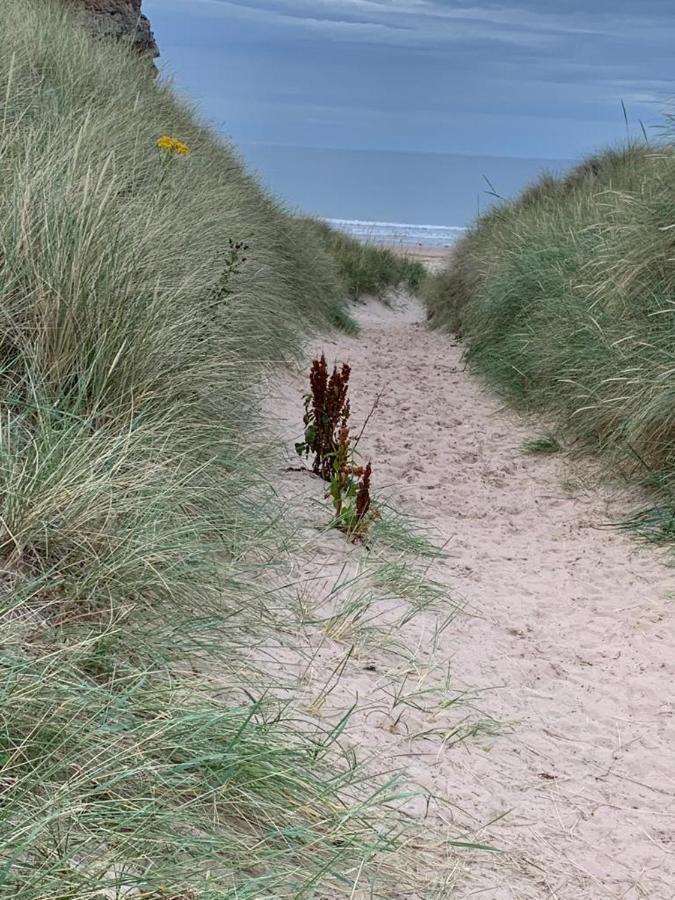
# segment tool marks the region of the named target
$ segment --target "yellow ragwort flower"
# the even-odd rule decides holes
[[[174,140],[174,150],[178,155],[185,156],[189,155],[190,151],[188,145],[178,140]]]
[[[157,146],[160,150],[169,154],[174,153],[178,155],[185,156],[189,155],[190,149],[187,144],[179,140],[168,135],[162,135],[157,141]]]

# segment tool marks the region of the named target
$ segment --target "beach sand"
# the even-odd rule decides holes
[[[308,349],[308,359],[324,350],[329,361],[348,361],[352,367],[352,419],[361,424],[379,398],[363,438],[362,451],[373,463],[374,481],[404,511],[414,516],[445,550],[445,557],[431,562],[428,575],[448,591],[446,610],[423,612],[397,632],[399,650],[393,655],[374,640],[359,643],[356,627],[331,631],[301,660],[278,652],[274,663],[302,673],[305,696],[323,699],[308,706],[329,724],[350,703],[356,706],[349,738],[356,754],[385,771],[403,767],[428,798],[409,805],[429,836],[478,839],[504,851],[500,855],[472,851],[433,861],[419,853],[420,872],[447,869],[443,888],[431,883],[415,897],[586,900],[671,900],[675,894],[675,767],[673,570],[662,553],[607,524],[617,519],[625,500],[600,482],[588,463],[561,455],[527,455],[521,445],[542,427],[508,410],[465,369],[461,348],[447,335],[427,330],[422,308],[408,299],[391,309],[375,301],[356,309],[362,334],[325,339]],[[303,602],[320,606],[343,574],[365,554],[337,533],[320,530],[327,517],[322,484],[302,474],[290,475],[306,525],[305,553],[294,561],[293,574],[307,586]],[[280,374],[273,414],[290,448],[299,431],[306,373]],[[448,627],[439,628],[453,602],[462,610]],[[392,703],[393,683],[412,701]]]
[[[435,272],[447,266],[452,257],[453,248],[449,247],[426,247],[421,245],[413,246],[399,244],[397,245],[389,245],[389,248],[401,255],[421,261],[430,271]]]

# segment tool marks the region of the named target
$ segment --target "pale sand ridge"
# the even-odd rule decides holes
[[[393,310],[372,302],[357,312],[363,330],[358,338],[342,336],[323,341],[328,360],[348,361],[353,367],[351,394],[354,421],[362,422],[377,395],[382,394],[361,445],[365,455],[372,458],[376,483],[386,486],[401,508],[424,522],[446,546],[447,558],[433,564],[432,576],[466,601],[465,613],[440,635],[436,657],[440,669],[448,667],[454,684],[476,689],[480,707],[503,723],[499,735],[448,746],[440,737],[422,753],[410,741],[410,728],[382,730],[382,722],[364,714],[361,735],[365,750],[377,753],[383,764],[405,764],[418,783],[459,807],[456,815],[422,804],[414,811],[441,833],[471,827],[479,838],[506,850],[506,855],[470,854],[456,875],[453,897],[665,900],[675,897],[675,765],[673,572],[663,554],[614,529],[603,527],[611,517],[608,491],[584,482],[585,466],[559,456],[525,455],[522,441],[537,435],[534,426],[503,407],[464,367],[461,350],[448,335],[427,330],[422,309],[409,300]],[[305,382],[297,375],[284,386],[275,408],[289,435],[297,433]],[[344,563],[342,536],[331,534],[323,543],[312,565],[326,575]],[[342,701],[351,693],[366,705],[376,682],[360,666],[339,686]],[[432,629],[422,622],[410,639],[423,645]]]

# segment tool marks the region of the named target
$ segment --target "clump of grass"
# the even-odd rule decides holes
[[[625,529],[632,531],[651,542],[660,544],[669,543],[675,540],[675,500],[655,505],[626,519],[621,525]],[[673,494],[668,494],[669,499]]]
[[[547,433],[528,440],[523,443],[523,448],[525,452],[532,454],[550,454],[559,452],[562,449],[559,441],[555,435],[551,433]]]
[[[670,144],[655,146],[633,144],[595,156],[561,177],[546,176],[513,201],[502,203],[478,220],[455,249],[450,269],[429,280],[424,291],[432,323],[461,333],[467,341],[469,361],[512,401],[555,416],[563,429],[606,457],[609,463],[634,480],[650,481],[653,473],[675,473],[675,397],[672,374],[675,361],[675,269],[672,224],[675,213],[675,152]],[[671,493],[660,480],[658,508],[675,508]]]
[[[242,555],[266,537],[276,514],[260,480],[252,389],[266,367],[297,355],[305,331],[326,324],[342,306],[344,292],[336,265],[315,234],[283,212],[243,169],[236,157],[121,44],[92,41],[66,6],[48,0],[5,0],[0,6],[0,344],[0,700],[0,897],[27,900],[124,896],[142,889],[148,897],[348,896],[365,884],[375,893],[386,864],[368,865],[382,851],[397,848],[399,820],[376,811],[393,793],[369,784],[333,733],[301,728],[284,709],[264,701],[268,685],[244,660],[267,620],[263,565],[252,588],[238,577]]]
[[[419,524],[378,497],[379,518],[372,524],[372,532],[374,540],[390,550],[421,558],[434,559],[442,559],[445,555],[443,549],[439,547],[419,528]]]
[[[327,309],[327,314],[330,324],[345,334],[352,336],[357,336],[360,332],[360,327],[358,322],[350,313],[341,301],[331,305]]]
[[[389,838],[374,812],[380,800],[395,800],[396,784],[383,785],[381,798],[363,793],[358,770],[340,751],[335,736],[328,733],[303,740],[282,712],[261,702],[239,706],[215,700],[205,681],[194,676],[187,684],[155,674],[122,668],[109,678],[88,679],[76,663],[77,647],[35,651],[32,658],[7,659],[3,677],[3,723],[0,755],[3,803],[1,896],[26,900],[92,896],[108,890],[114,897],[141,887],[150,897],[179,896],[192,889],[196,896],[269,896],[283,892],[294,897],[317,881],[340,897],[344,884],[341,866],[358,865],[385,847]],[[351,797],[360,804],[352,823],[343,815]]]
[[[402,289],[415,293],[419,291],[426,278],[426,271],[423,263],[387,248],[371,243],[360,242],[323,222],[310,220],[309,224],[320,238],[326,248],[336,260],[341,278],[348,294],[354,300],[364,296],[383,298],[391,291]]]

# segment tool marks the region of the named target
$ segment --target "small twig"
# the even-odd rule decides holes
[[[292,472],[303,473],[311,476],[315,478],[321,478],[317,475],[312,470],[306,467],[302,466],[297,467],[289,466],[283,470],[287,472]]]
[[[369,422],[379,405],[384,389],[382,389],[377,395],[366,418],[358,435],[353,444],[354,451],[356,450],[361,439]]]

